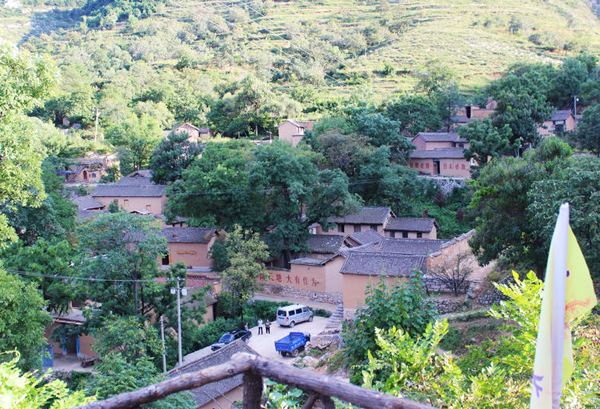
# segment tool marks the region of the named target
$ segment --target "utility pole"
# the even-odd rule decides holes
[[[95,124],[95,143],[97,143],[98,128],[98,124],[99,112],[98,108],[96,106]]]
[[[187,288],[180,288],[180,282],[181,278],[177,276],[176,281],[177,287],[171,289],[171,293],[173,294],[177,293],[177,302],[178,324],[178,362],[181,367],[183,362],[182,355],[182,343],[181,320],[181,297],[182,293],[185,297],[187,294]]]
[[[162,348],[163,369],[164,374],[165,373],[167,372],[166,355],[165,345],[164,330],[164,320],[162,315],[161,314],[160,321],[161,334]]]
[[[578,99],[575,95],[573,98],[574,98],[574,118],[577,114],[577,103]]]

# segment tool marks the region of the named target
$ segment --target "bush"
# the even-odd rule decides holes
[[[347,326],[343,334],[343,339],[346,347],[347,365],[355,365],[365,363],[368,358],[368,351],[375,352],[378,348],[376,342],[376,329],[386,330],[393,327],[401,328],[411,335],[417,336],[423,333],[436,314],[435,308],[431,300],[428,300],[420,272],[415,272],[408,282],[396,282],[393,286],[388,286],[387,281],[383,278],[379,284],[368,287],[365,307],[357,311],[355,321]],[[353,383],[358,381],[360,377],[352,379]]]
[[[331,312],[323,309],[315,309],[317,310],[313,310],[314,317],[315,316],[329,318],[332,314]]]

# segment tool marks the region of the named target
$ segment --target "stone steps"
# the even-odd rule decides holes
[[[326,329],[335,329],[339,328],[340,329],[342,328],[342,324],[344,317],[344,313],[343,304],[339,304],[334,312],[330,317],[326,325]]]

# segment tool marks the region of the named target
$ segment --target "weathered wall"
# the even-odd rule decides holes
[[[332,293],[312,291],[303,290],[281,285],[270,284],[266,284],[261,292],[274,295],[285,297],[296,300],[308,300],[316,302],[326,303],[338,305],[342,303],[342,293]]]
[[[164,206],[167,200],[167,196],[157,197],[129,197],[131,198],[123,197],[98,196],[93,198],[108,208],[111,202],[117,201],[119,207],[124,209],[125,211],[130,212],[137,210],[149,211],[152,214],[162,214]]]
[[[213,237],[208,244],[202,243],[168,243],[169,251],[169,264],[174,264],[178,262],[183,262],[186,266],[201,267],[211,267],[214,265],[214,261],[207,256],[214,241]]]

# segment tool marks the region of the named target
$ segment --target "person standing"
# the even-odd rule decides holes
[[[258,323],[258,335],[264,334],[263,333],[263,322],[261,318],[259,318]]]
[[[265,328],[266,334],[270,334],[270,328],[271,324],[269,320],[267,318],[267,320],[265,324]]]
[[[245,323],[244,327],[247,332],[249,329],[248,323]]]

